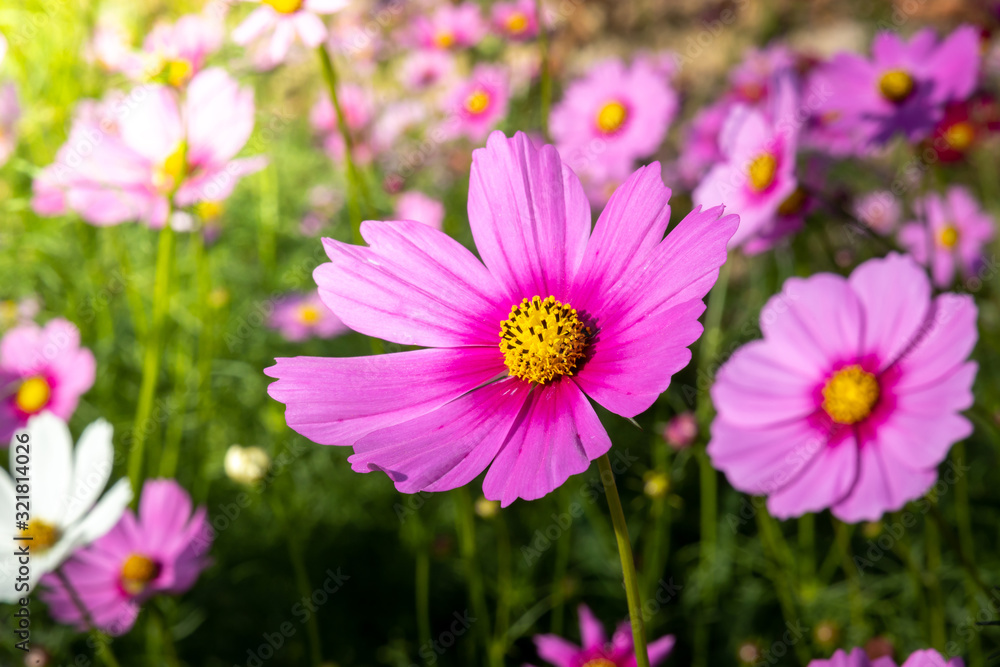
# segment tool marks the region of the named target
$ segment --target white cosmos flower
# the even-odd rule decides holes
[[[17,432],[29,435],[28,467],[30,506],[30,521],[27,533],[35,539],[28,541],[16,541],[13,537],[25,535],[16,526],[16,513],[25,507],[17,507],[15,478],[23,476],[17,463],[20,445],[16,434],[9,451],[11,475],[0,469],[0,546],[0,560],[0,602],[12,602],[27,595],[44,574],[55,570],[75,551],[102,536],[117,524],[133,496],[129,480],[119,480],[98,502],[111,474],[113,461],[112,426],[103,419],[93,422],[83,431],[74,453],[70,431],[64,421],[49,412],[44,412],[29,419],[27,427]],[[23,544],[30,545],[28,590],[19,590],[17,578],[20,564],[14,552]]]

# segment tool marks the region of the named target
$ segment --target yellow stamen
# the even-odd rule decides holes
[[[57,543],[61,536],[61,533],[57,527],[49,523],[39,519],[31,519],[28,524],[28,528],[21,531],[21,537],[32,538],[31,540],[17,541],[21,545],[28,545],[29,552],[35,554],[39,554],[48,550]]]
[[[894,103],[901,103],[907,99],[912,93],[914,89],[914,81],[911,75],[905,71],[896,69],[885,72],[879,80],[878,86],[881,94],[888,100]]]
[[[578,362],[584,357],[590,331],[579,318],[576,310],[550,296],[543,300],[537,295],[530,300],[525,299],[518,305],[513,306],[509,318],[501,323],[500,340],[500,349],[511,375],[532,382],[543,384],[563,375],[572,375],[576,370]]]
[[[451,32],[446,31],[438,33],[434,37],[434,42],[440,49],[448,49],[455,43],[455,37]]]
[[[18,408],[25,413],[30,414],[36,413],[43,409],[49,402],[51,395],[51,388],[48,382],[44,377],[36,376],[27,379],[20,385],[15,398],[15,402]]]
[[[122,588],[129,594],[135,596],[145,591],[150,582],[159,576],[161,569],[160,565],[146,556],[132,553],[126,560],[122,568],[120,580]]]
[[[941,246],[948,249],[953,248],[957,243],[959,239],[959,233],[956,227],[950,224],[940,230],[938,236],[938,240]]]
[[[619,130],[626,121],[628,113],[624,105],[617,101],[613,101],[605,104],[600,110],[597,116],[596,122],[599,129],[604,133],[611,134]]]
[[[753,189],[758,192],[764,191],[773,183],[777,168],[777,161],[774,155],[770,153],[763,153],[755,158],[750,164],[748,168],[748,172]]]
[[[944,131],[944,138],[949,147],[957,151],[964,151],[970,147],[975,137],[975,131],[972,125],[966,121],[961,121],[953,124]]]
[[[280,13],[286,14],[290,14],[294,13],[300,9],[303,3],[303,0],[263,0],[265,4],[270,6]]]
[[[154,185],[162,191],[170,192],[179,185],[187,170],[186,157],[186,145],[182,141],[175,149],[154,172],[153,179]]]
[[[195,212],[202,221],[211,221],[220,217],[224,209],[222,202],[216,201],[206,201],[197,203],[194,207]]]
[[[486,111],[490,104],[490,96],[486,91],[478,90],[467,97],[464,105],[467,112],[474,115],[479,115]]]
[[[298,311],[299,320],[304,324],[309,325],[317,323],[321,319],[321,314],[318,308],[312,305],[307,304],[300,307]]]
[[[822,391],[823,399],[822,407],[834,422],[848,425],[857,423],[870,415],[880,396],[880,389],[877,378],[857,365],[851,365],[838,370],[827,382]]]
[[[801,212],[808,199],[808,195],[805,189],[799,186],[779,205],[778,211],[779,215],[788,216]]]
[[[514,12],[506,19],[506,26],[509,32],[516,35],[521,33],[528,27],[528,18],[523,12]]]
[[[643,475],[644,483],[644,494],[652,498],[661,498],[666,496],[670,487],[670,482],[669,478],[665,473],[657,471],[649,471]]]
[[[616,667],[616,664],[612,661],[608,659],[604,658],[597,658],[588,661],[581,666],[584,667]]]
[[[165,69],[167,82],[174,87],[181,87],[189,80],[193,72],[193,67],[191,63],[184,59],[178,59],[168,63]]]

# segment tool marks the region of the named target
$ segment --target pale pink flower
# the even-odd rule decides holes
[[[317,14],[329,14],[339,11],[347,6],[347,0],[243,0],[260,5],[233,31],[232,38],[236,43],[244,46],[255,41],[268,39],[266,56],[272,64],[278,64],[284,61],[296,37],[309,48],[315,48],[322,44],[327,37],[327,28]]]
[[[506,115],[509,95],[509,82],[505,71],[501,68],[489,65],[481,64],[474,69],[469,80],[459,82],[451,92],[444,107],[449,114],[445,128],[446,132],[453,136],[464,136],[475,142],[482,142],[487,136]]]
[[[408,191],[399,195],[395,209],[395,220],[410,220],[424,223],[436,229],[441,230],[445,214],[443,203],[418,191]]]

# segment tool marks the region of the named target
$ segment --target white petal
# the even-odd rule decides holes
[[[30,419],[27,428],[29,436],[30,455],[29,474],[30,478],[31,518],[43,520],[57,526],[61,526],[70,492],[72,480],[72,442],[70,432],[65,422],[49,412],[45,412]],[[16,448],[12,448],[12,452],[16,453]]]
[[[86,517],[73,528],[73,536],[79,536],[80,544],[87,544],[103,536],[117,524],[134,496],[128,478],[123,478],[114,485],[94,507]]]
[[[89,425],[84,431],[77,444],[74,456],[74,467],[72,487],[61,527],[66,528],[81,519],[94,504],[104,489],[112,470],[114,453],[112,441],[113,427],[106,421],[102,419]]]

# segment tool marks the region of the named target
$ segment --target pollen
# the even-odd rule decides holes
[[[452,32],[446,31],[438,32],[434,37],[434,42],[440,49],[449,49],[455,42],[455,38]]]
[[[38,376],[26,379],[20,386],[15,397],[15,404],[21,411],[27,414],[33,414],[39,412],[49,403],[51,395],[51,386],[45,378]]]
[[[153,176],[154,185],[159,189],[166,192],[170,192],[179,185],[187,170],[186,155],[186,146],[184,142],[180,142],[171,154],[167,156],[161,165],[155,169]]]
[[[61,533],[57,527],[45,521],[38,519],[31,519],[26,530],[21,530],[21,537],[30,538],[30,541],[21,542],[21,544],[27,544],[30,553],[43,553],[48,550],[57,543],[61,536]]]
[[[624,124],[627,119],[628,113],[626,107],[620,102],[616,101],[612,101],[605,104],[600,110],[597,116],[596,123],[599,130],[606,134],[612,134],[618,131]]]
[[[543,300],[537,295],[530,300],[525,299],[518,305],[513,306],[509,318],[501,323],[500,340],[500,349],[511,375],[537,384],[545,384],[560,376],[574,374],[580,361],[584,357],[590,331],[580,319],[576,310],[550,296]]]
[[[839,370],[828,380],[822,391],[823,399],[822,407],[834,422],[847,425],[854,424],[864,419],[870,415],[880,396],[880,389],[878,381],[874,374],[867,372],[858,365],[850,365]]]
[[[285,14],[291,14],[297,12],[301,7],[303,3],[303,0],[264,0],[264,3],[270,6],[278,12]]]
[[[465,108],[470,114],[477,115],[481,114],[486,111],[490,104],[490,95],[485,91],[480,89],[469,95],[464,104]]]
[[[941,246],[948,249],[953,248],[957,243],[959,239],[959,233],[957,229],[954,225],[949,224],[942,228],[938,234],[938,241]]]
[[[304,324],[309,325],[315,324],[321,319],[320,311],[315,306],[309,305],[304,305],[299,308],[298,313],[299,320]]]
[[[911,75],[907,71],[896,69],[885,72],[879,80],[878,85],[879,90],[883,97],[892,102],[898,104],[903,102],[910,97],[914,89],[915,84]]]
[[[181,87],[190,79],[193,73],[193,67],[191,62],[185,59],[177,59],[169,62],[165,69],[167,82],[174,87]]]
[[[122,567],[120,581],[125,592],[133,596],[138,595],[145,591],[149,584],[160,574],[161,566],[146,556],[134,553],[129,555]]]
[[[584,663],[581,667],[616,667],[616,663],[606,658],[601,657],[599,658],[591,659]]]
[[[966,121],[960,121],[953,124],[946,129],[944,133],[944,138],[949,147],[957,151],[964,151],[970,147],[975,137],[975,131],[972,125]]]
[[[528,18],[523,12],[513,12],[506,20],[506,26],[509,32],[515,35],[524,32],[528,25]]]
[[[777,169],[777,161],[774,155],[770,153],[762,153],[751,161],[748,167],[748,173],[753,190],[757,192],[761,192],[767,189],[774,181]]]

